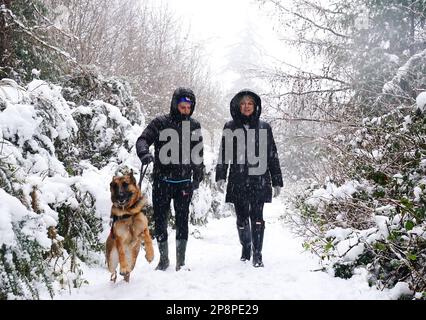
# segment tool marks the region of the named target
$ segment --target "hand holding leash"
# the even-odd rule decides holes
[[[150,154],[149,152],[144,155],[140,157],[140,162],[141,160],[142,165],[148,165],[149,163],[154,161],[154,158],[151,153]]]

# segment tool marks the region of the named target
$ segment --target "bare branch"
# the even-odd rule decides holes
[[[312,19],[308,18],[297,12],[292,11],[283,6],[279,1],[274,0],[270,0],[270,2],[271,2],[284,11],[306,21],[315,27],[321,30],[323,30],[331,33],[337,36],[345,39],[349,39],[352,38],[348,36],[337,32],[334,30],[328,27],[319,25],[320,24],[315,23]]]

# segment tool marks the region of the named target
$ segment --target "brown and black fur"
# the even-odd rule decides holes
[[[153,261],[154,253],[151,238],[148,227],[148,219],[142,211],[145,205],[145,201],[133,175],[133,170],[130,173],[122,176],[115,176],[110,184],[112,207],[111,212],[112,224],[111,231],[106,242],[106,257],[108,268],[111,273],[111,281],[115,282],[117,277],[116,268],[120,263],[120,274],[124,276],[124,280],[128,282],[130,277],[130,273],[134,268],[141,245],[143,240],[146,253],[145,257],[148,262]]]

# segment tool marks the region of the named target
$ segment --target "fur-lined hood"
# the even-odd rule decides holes
[[[230,103],[230,112],[232,117],[235,122],[241,123],[242,121],[242,115],[240,111],[240,101],[243,96],[247,95],[252,96],[255,102],[255,108],[253,113],[250,117],[250,123],[254,123],[258,121],[262,110],[261,103],[261,99],[257,94],[252,91],[248,89],[244,89],[236,94],[232,99]]]

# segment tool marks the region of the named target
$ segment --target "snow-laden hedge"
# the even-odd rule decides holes
[[[352,276],[356,268],[362,266],[366,267],[370,273],[370,283],[382,287],[404,286],[403,294],[425,299],[426,285],[426,120],[424,113],[424,93],[417,98],[417,108],[401,108],[379,118],[364,119],[361,128],[349,134],[336,136],[330,145],[333,151],[336,173],[322,185],[315,183],[302,195],[296,200],[301,214],[293,220],[306,237],[305,247],[319,254],[327,265],[333,267],[336,275],[344,278]]]

